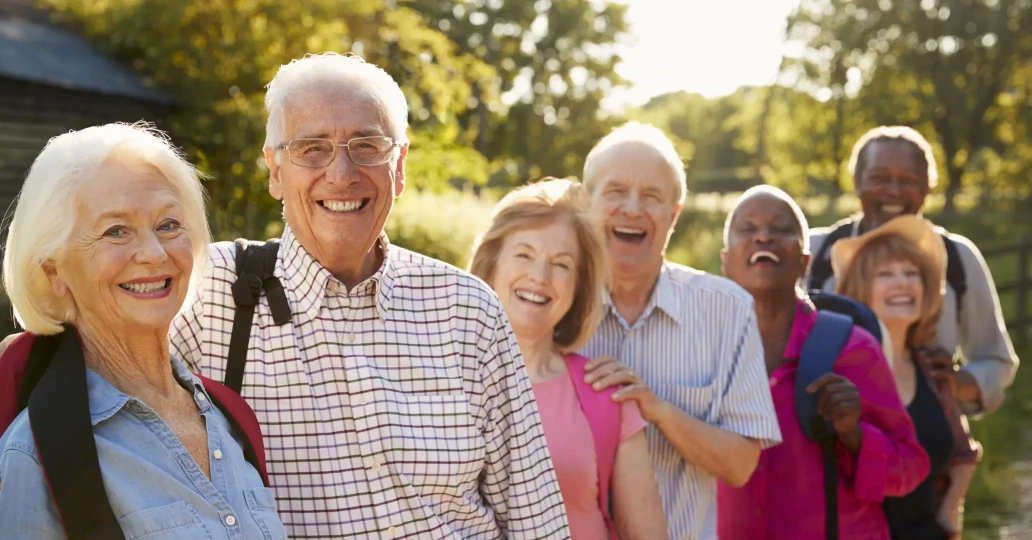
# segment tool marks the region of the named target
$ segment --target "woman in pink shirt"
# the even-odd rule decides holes
[[[746,191],[731,212],[725,228],[724,273],[753,295],[774,404],[784,442],[762,452],[756,471],[746,485],[738,489],[722,484],[718,488],[718,530],[721,538],[753,540],[825,538],[825,511],[821,447],[804,435],[796,413],[794,392],[800,351],[817,318],[816,310],[799,284],[809,262],[806,220],[797,204],[781,190],[764,186]],[[836,451],[838,470],[838,539],[876,540],[891,538],[881,503],[886,496],[902,496],[917,487],[929,472],[929,459],[916,438],[915,428],[896,391],[894,379],[880,344],[867,332],[855,327],[835,362],[833,372],[818,379],[806,391],[820,394],[818,412],[832,423],[837,436]]]
[[[604,243],[586,208],[585,194],[580,184],[567,180],[548,179],[513,191],[497,204],[488,229],[476,240],[469,271],[486,281],[496,291],[510,320],[530,378],[574,540],[667,538],[666,524],[644,434],[646,424],[634,402],[614,403],[610,398],[612,391],[595,392],[584,381],[583,366],[589,359],[572,353],[591,336],[603,316],[605,284],[609,274]]]

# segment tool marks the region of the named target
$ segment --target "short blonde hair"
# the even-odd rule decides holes
[[[877,267],[889,261],[909,261],[918,267],[924,290],[919,319],[908,329],[906,346],[919,347],[929,345],[935,337],[938,324],[944,310],[944,302],[940,283],[935,279],[939,274],[933,260],[925,255],[915,243],[900,235],[885,235],[872,239],[860,248],[842,276],[837,277],[836,292],[854,299],[871,307],[871,287]]]
[[[589,192],[594,190],[593,185],[598,174],[597,167],[598,158],[607,151],[619,145],[630,143],[636,143],[649,147],[659,155],[670,167],[674,186],[677,204],[683,204],[686,198],[687,192],[685,167],[672,142],[662,130],[655,126],[634,121],[630,121],[620,126],[615,128],[595,145],[586,157],[583,172],[584,186]]]
[[[608,254],[600,229],[588,208],[587,194],[582,185],[574,180],[545,177],[541,181],[524,186],[509,193],[495,206],[489,226],[475,241],[469,267],[470,272],[490,284],[494,276],[499,254],[505,239],[514,232],[546,226],[558,220],[567,220],[574,229],[580,251],[573,304],[557,325],[553,334],[555,343],[563,353],[575,351],[592,336],[605,313],[605,295],[609,278],[609,263]]]
[[[88,188],[96,169],[106,163],[146,163],[159,171],[177,194],[184,213],[183,226],[190,236],[194,262],[190,288],[195,287],[205,264],[211,238],[205,214],[204,192],[199,180],[199,174],[170,143],[167,135],[146,123],[127,124],[113,123],[74,131],[52,138],[33,163],[20,192],[10,226],[3,259],[3,281],[17,321],[23,328],[37,335],[52,335],[62,331],[62,324],[74,322],[76,315],[72,300],[55,297],[43,267],[46,262],[59,259],[66,251],[68,242],[77,224],[76,202],[78,195]]]

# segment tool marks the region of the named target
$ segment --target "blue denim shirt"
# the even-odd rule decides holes
[[[264,486],[259,473],[244,457],[241,440],[234,437],[229,421],[211,401],[198,378],[189,372],[179,360],[172,359],[173,371],[178,383],[193,392],[195,402],[206,423],[211,476],[210,481],[165,422],[146,404],[121,392],[94,371],[87,369],[88,400],[102,475],[111,506],[127,539],[163,540],[168,539],[286,539],[286,533],[277,515],[272,492]],[[61,539],[65,536],[38,459],[27,411],[23,410],[0,440],[0,538],[39,539]]]

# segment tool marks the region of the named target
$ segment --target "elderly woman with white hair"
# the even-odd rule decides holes
[[[25,398],[28,403],[9,426],[0,442],[0,528],[8,538],[286,538],[271,492],[264,483],[262,445],[247,428],[258,424],[244,402],[190,373],[180,360],[169,355],[167,333],[204,263],[210,238],[204,212],[203,193],[196,170],[184,161],[161,132],[141,125],[109,124],[62,135],[51,140],[34,162],[23,187],[12,220],[3,263],[3,281],[19,322],[33,341],[30,353],[16,341],[5,351],[1,367],[9,368],[17,351],[30,358],[23,379],[35,385]],[[79,434],[85,434],[86,444],[75,444]],[[58,424],[65,432],[53,433]]]

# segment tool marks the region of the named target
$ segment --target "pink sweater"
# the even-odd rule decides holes
[[[838,453],[839,486],[838,493],[840,539],[886,540],[891,536],[881,506],[884,497],[904,495],[916,488],[929,472],[929,459],[917,440],[914,426],[898,395],[893,377],[880,346],[869,333],[855,328],[833,369],[857,386],[862,402],[860,424],[862,440],[859,452],[854,458],[839,442]],[[816,312],[809,300],[800,300],[784,357],[790,359],[770,375],[770,387],[784,442],[762,452],[756,471],[745,486],[737,489],[718,483],[718,533],[720,538],[749,540],[823,538],[825,522],[822,460],[819,446],[805,437],[798,423],[794,399],[794,388],[800,350],[816,320]]]
[[[608,535],[598,500],[598,479],[597,460],[591,428],[578,400],[576,390],[568,372],[543,383],[534,384],[533,388],[546,438],[567,512],[572,540],[588,540],[605,539]],[[621,404],[620,440],[623,442],[647,426],[647,422],[642,418],[637,404],[632,400]]]

